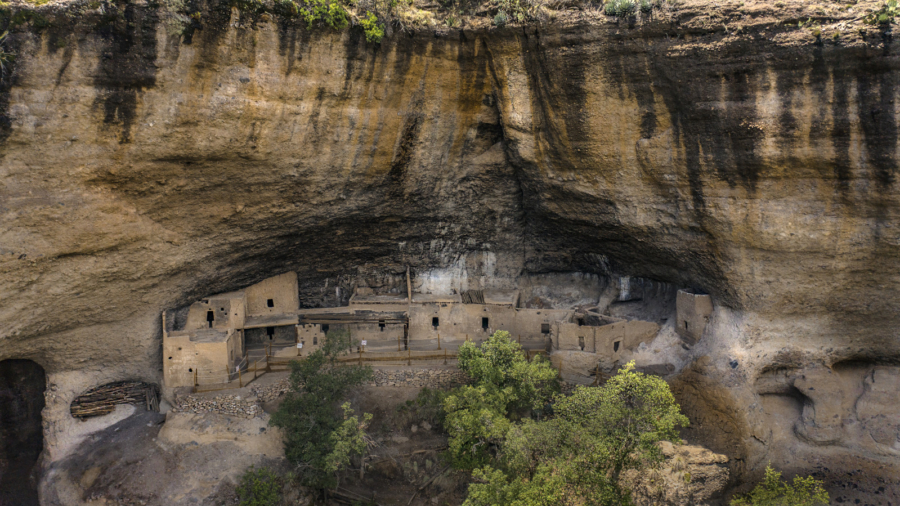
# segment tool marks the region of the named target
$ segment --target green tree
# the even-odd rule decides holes
[[[372,376],[371,367],[354,365],[341,365],[336,360],[349,344],[349,334],[329,333],[321,347],[304,359],[291,362],[291,389],[269,423],[284,430],[286,459],[297,467],[298,477],[304,485],[322,489],[337,486],[337,472],[349,465],[351,456],[364,452],[365,444],[361,442],[365,427],[372,415],[365,414],[361,422],[347,403],[339,406],[349,390]]]
[[[828,505],[830,499],[828,493],[822,488],[823,483],[810,476],[805,477],[797,476],[789,483],[781,479],[781,472],[776,471],[770,466],[766,467],[764,481],[757,485],[750,493],[745,496],[735,498],[730,502],[730,506],[805,506]]]
[[[602,387],[578,387],[571,396],[559,398],[554,406],[554,416],[544,421],[526,420],[512,425],[498,445],[500,449],[493,463],[496,467],[484,467],[473,474],[477,481],[470,486],[467,506],[486,506],[490,504],[533,505],[557,504],[618,506],[631,504],[630,491],[621,485],[622,472],[631,469],[647,469],[658,465],[664,458],[658,443],[664,440],[680,442],[676,429],[687,424],[667,384],[660,378],[635,372],[633,361],[622,369]]]
[[[252,465],[242,476],[236,490],[239,500],[239,506],[274,506],[280,503],[281,499],[281,485],[280,480],[277,475],[267,468],[255,469]]]
[[[459,368],[467,373],[473,380],[473,384],[459,387],[451,392],[443,401],[445,413],[444,426],[449,435],[449,452],[456,468],[470,470],[486,464],[490,461],[498,445],[512,425],[511,421],[542,407],[549,402],[553,394],[559,391],[558,374],[547,361],[540,357],[529,363],[518,344],[510,340],[508,331],[497,331],[480,346],[468,341],[459,348]]]

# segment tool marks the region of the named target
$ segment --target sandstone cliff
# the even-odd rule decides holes
[[[249,16],[224,4],[202,4],[203,24],[186,36],[171,33],[156,5],[125,3],[50,9],[13,29],[9,41],[19,55],[0,92],[0,358],[32,359],[46,368],[50,383],[45,418],[50,460],[65,452],[76,422],[67,415],[69,401],[89,387],[124,378],[160,379],[160,311],[290,270],[298,271],[304,304],[333,304],[345,300],[356,278],[390,280],[407,268],[465,278],[473,286],[512,286],[521,278],[547,273],[623,274],[705,289],[717,305],[704,339],[690,351],[690,364],[672,380],[700,438],[734,459],[735,477],[773,461],[788,469],[817,471],[837,483],[859,469],[866,469],[865,494],[900,474],[897,385],[900,358],[900,237],[897,171],[899,46],[881,29],[833,43],[776,22],[748,23],[742,31],[684,16],[638,23],[585,15],[539,25],[461,30],[444,27],[393,33],[378,45],[368,44],[359,30],[307,29],[272,16]],[[710,7],[696,1],[690,14]]]

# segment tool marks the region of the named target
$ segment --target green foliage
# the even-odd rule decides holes
[[[443,404],[446,415],[444,426],[449,435],[449,452],[455,467],[462,469],[473,469],[487,464],[491,459],[495,449],[512,425],[512,420],[544,407],[559,389],[558,374],[547,361],[540,357],[531,362],[527,360],[519,344],[511,340],[507,331],[497,331],[480,347],[469,341],[460,346],[458,353],[459,368],[468,374],[473,380],[473,385],[464,385],[453,390],[444,400]]]
[[[636,10],[637,4],[635,0],[608,0],[604,6],[604,11],[606,15],[623,17],[634,14]]]
[[[365,17],[360,20],[360,24],[364,30],[367,42],[374,43],[380,43],[385,33],[383,25],[379,23],[377,17],[371,11],[367,11],[366,17]]]
[[[731,506],[805,506],[828,505],[830,499],[828,494],[822,487],[822,482],[810,476],[804,477],[796,476],[791,484],[782,480],[780,472],[774,470],[771,466],[767,466],[763,482],[759,484],[746,496],[734,498],[730,503]]]
[[[273,10],[276,14],[290,18],[298,17],[306,21],[308,26],[312,27],[317,21],[338,30],[348,27],[350,16],[343,4],[338,0],[275,0]]]
[[[665,0],[608,0],[604,5],[604,13],[610,16],[625,17],[634,15],[638,12],[647,15],[651,13],[654,8],[658,8],[663,6]]]
[[[364,438],[366,429],[372,418],[371,414],[365,413],[361,422],[347,402],[341,406],[343,413],[343,421],[331,434],[329,439],[333,450],[325,458],[325,471],[333,473],[349,466],[351,457],[356,454],[362,454],[365,450],[367,445]]]
[[[8,66],[14,59],[14,54],[6,50],[5,43],[8,33],[6,30],[0,37],[0,78],[6,71]]]
[[[894,18],[900,14],[900,4],[898,4],[898,0],[889,0],[884,3],[880,9],[869,14],[864,19],[864,23],[872,25],[887,25],[893,22]]]
[[[494,25],[501,27],[507,24],[508,20],[508,17],[505,11],[501,10],[494,16],[493,21]]]
[[[354,365],[339,365],[336,358],[350,345],[349,334],[328,333],[322,347],[304,359],[291,362],[291,389],[270,422],[284,430],[285,440],[285,454],[288,461],[298,466],[298,477],[304,485],[316,488],[331,488],[337,485],[336,472],[348,466],[350,456],[365,449],[358,444],[369,418],[366,414],[361,422],[345,404],[342,417],[338,409],[339,404],[349,390],[372,376],[371,368]]]
[[[242,476],[236,490],[238,496],[240,501],[239,506],[274,506],[281,503],[281,485],[279,477],[267,468],[255,469],[251,466]]]
[[[510,423],[505,435],[495,438],[499,450],[490,467],[484,467],[472,474],[477,480],[470,487],[466,506],[486,506],[492,504],[536,505],[592,505],[617,506],[631,504],[630,491],[621,487],[620,478],[625,470],[654,468],[664,459],[658,444],[662,440],[679,441],[677,429],[687,424],[667,384],[660,378],[635,372],[633,363],[629,363],[602,387],[578,387],[570,397],[559,398],[554,406],[554,416],[542,421],[528,419],[518,423]]]

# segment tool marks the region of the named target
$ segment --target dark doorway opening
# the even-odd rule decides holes
[[[379,327],[381,332],[383,332],[385,328],[386,324],[385,325],[385,320],[379,320]]]
[[[208,327],[211,328],[213,327],[213,323],[215,319],[214,312],[215,311],[209,310],[208,309],[207,316]]]
[[[269,340],[273,340],[275,332],[275,327],[267,327],[266,329],[266,333],[269,339]]]
[[[614,344],[614,352],[618,352],[619,350],[620,345],[620,341],[615,341]]]
[[[36,465],[43,448],[43,437],[41,412],[45,405],[44,392],[46,385],[46,376],[42,367],[31,360],[8,360],[0,362],[0,504],[13,504],[27,506],[38,505],[37,487],[39,475],[39,470]]]
[[[432,320],[432,325],[435,329],[438,328],[439,324],[439,318],[437,317],[433,317]]]
[[[267,299],[267,307],[272,308],[274,307],[274,300],[272,299]]]
[[[489,327],[489,318],[485,317],[482,317],[482,329],[485,331],[487,331]]]
[[[550,324],[544,323],[545,324],[541,324],[541,333],[544,334],[549,334],[550,332]]]
[[[322,333],[327,334],[329,330],[329,325],[327,324],[322,324],[321,327]]]

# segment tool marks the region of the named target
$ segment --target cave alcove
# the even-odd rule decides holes
[[[46,386],[46,377],[44,369],[38,364],[30,360],[0,360],[0,504],[25,506],[38,505],[37,485],[38,481],[37,463],[43,448],[43,433],[41,413],[45,404],[44,393]]]

